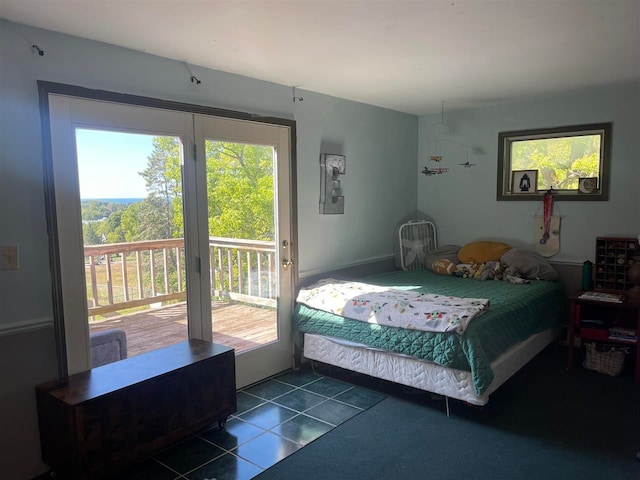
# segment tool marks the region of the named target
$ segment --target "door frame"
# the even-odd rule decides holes
[[[41,125],[41,138],[43,150],[43,167],[46,221],[49,244],[49,259],[52,288],[53,317],[58,365],[58,378],[65,378],[68,374],[67,355],[60,257],[60,236],[56,225],[57,212],[55,196],[53,158],[49,104],[49,95],[55,94],[92,100],[98,100],[144,107],[160,108],[194,114],[223,117],[288,127],[290,131],[290,175],[291,199],[289,212],[291,221],[291,249],[293,256],[297,259],[297,187],[296,122],[289,119],[261,116],[243,112],[141,96],[87,88],[78,86],[37,80],[38,88]],[[291,266],[292,298],[295,298],[298,282],[297,262]]]

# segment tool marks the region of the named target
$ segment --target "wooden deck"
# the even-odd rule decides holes
[[[128,356],[132,357],[151,350],[174,344],[187,339],[187,311],[186,302],[124,315],[118,315],[98,321],[90,322],[90,333],[116,328],[126,331],[127,339]],[[235,348],[236,353],[277,340],[276,310],[272,309],[255,307],[237,303],[217,302],[212,308],[214,342]]]

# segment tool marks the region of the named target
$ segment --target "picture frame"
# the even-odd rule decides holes
[[[578,180],[578,194],[583,194],[590,195],[595,194],[598,190],[598,177],[580,177]]]
[[[511,182],[511,195],[529,195],[538,193],[537,186],[537,182],[538,170],[516,170],[512,171]]]

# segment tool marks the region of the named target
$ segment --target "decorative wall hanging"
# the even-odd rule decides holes
[[[551,187],[545,194],[543,198],[543,216],[538,215],[534,216],[534,248],[536,252],[545,257],[550,257],[556,254],[560,251],[560,221],[561,217],[553,214],[553,201],[555,193]]]
[[[344,214],[344,197],[341,190],[341,183],[338,176],[346,174],[346,157],[342,155],[323,153],[320,158],[321,174],[320,209],[320,214]]]

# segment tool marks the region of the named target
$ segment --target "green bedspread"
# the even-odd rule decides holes
[[[511,346],[558,323],[564,310],[564,300],[562,288],[559,283],[532,280],[530,284],[514,285],[505,281],[484,281],[439,275],[429,270],[397,271],[358,280],[366,283],[459,297],[490,298],[490,308],[483,315],[472,320],[463,335],[453,332],[426,332],[367,323],[342,317],[297,303],[294,315],[294,330],[301,332],[314,333],[353,341],[389,351],[410,355],[448,367],[471,372],[476,393],[482,395],[494,379],[490,363]]]

